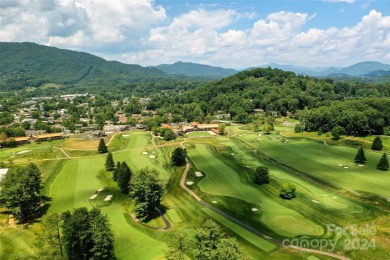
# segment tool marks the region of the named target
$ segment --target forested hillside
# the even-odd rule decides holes
[[[0,71],[1,75],[0,84],[0,88],[12,90],[22,89],[26,87],[39,87],[46,83],[69,84],[111,86],[118,84],[122,84],[141,79],[150,78],[157,78],[166,76],[165,72],[152,68],[145,68],[138,65],[129,65],[114,61],[107,61],[99,57],[86,53],[66,50],[44,46],[32,43],[3,43],[0,43]]]

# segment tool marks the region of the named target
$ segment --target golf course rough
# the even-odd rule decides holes
[[[306,218],[299,213],[282,205],[276,201],[280,198],[271,198],[260,190],[246,184],[242,183],[237,172],[222,160],[215,156],[211,150],[205,144],[197,144],[195,149],[188,149],[188,154],[197,169],[206,173],[206,177],[199,181],[198,186],[202,192],[214,195],[234,197],[256,205],[262,209],[262,213],[258,220],[265,225],[278,234],[288,237],[292,237],[302,235],[312,235],[317,236],[321,235],[325,232],[321,226]]]

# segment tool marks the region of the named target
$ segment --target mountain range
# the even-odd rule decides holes
[[[205,78],[209,80],[223,78],[238,73],[238,70],[180,61],[173,64],[164,64],[156,66],[144,67],[133,64],[127,64],[115,61],[109,61],[91,54],[45,46],[32,43],[8,43],[2,42],[0,46],[0,89],[18,89],[43,86],[48,83],[54,83],[62,85],[93,86],[105,86],[122,85],[141,80],[148,80],[165,79],[181,77],[190,77]],[[359,80],[379,82],[390,82],[390,65],[372,61],[365,61],[346,67],[318,67],[314,68],[275,64],[275,63],[258,66],[276,68],[308,76],[332,78],[338,80]]]

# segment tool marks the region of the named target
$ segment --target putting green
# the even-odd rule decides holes
[[[267,252],[269,252],[274,250],[278,247],[276,245],[255,234],[240,226],[229,220],[217,213],[207,208],[205,208],[201,209],[211,217],[243,238],[251,243],[257,247]]]
[[[295,211],[284,206],[276,201],[280,198],[271,198],[263,192],[249,185],[242,183],[236,171],[213,154],[207,146],[202,144],[197,144],[195,149],[188,149],[188,154],[198,170],[205,172],[207,176],[198,183],[198,187],[204,192],[214,195],[227,196],[234,197],[250,203],[256,204],[263,210],[259,220],[265,225],[278,234],[291,237],[299,235],[323,235],[323,228]],[[289,222],[280,222],[281,217],[289,218]]]
[[[390,175],[376,169],[376,165],[381,157],[381,153],[376,152],[366,149],[365,152],[367,159],[366,166],[362,167],[356,165],[353,160],[357,152],[356,148],[342,146],[326,145],[315,140],[304,138],[291,138],[287,144],[283,143],[279,140],[263,140],[256,142],[248,136],[238,137],[251,145],[263,151],[273,158],[302,171],[309,175],[322,179],[334,185],[345,189],[365,192],[377,194],[390,199],[390,190],[388,184],[390,181]],[[339,164],[347,167],[349,168],[340,167]]]

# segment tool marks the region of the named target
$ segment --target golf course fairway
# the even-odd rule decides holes
[[[214,154],[207,145],[201,144],[197,144],[195,148],[188,149],[188,154],[191,160],[197,169],[205,173],[206,177],[201,180],[198,184],[199,189],[206,193],[214,195],[233,197],[240,199],[244,201],[258,205],[261,210],[261,216],[259,220],[265,225],[278,234],[291,237],[301,235],[322,235],[324,231],[321,226],[306,218],[299,213],[278,203],[279,198],[270,198],[260,190],[246,184],[242,183],[237,172]]]

